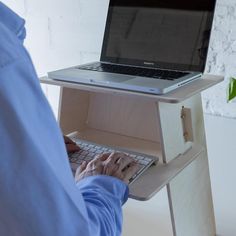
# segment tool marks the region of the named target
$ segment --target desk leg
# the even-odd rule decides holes
[[[181,173],[172,181],[168,184],[167,188],[170,208],[173,228],[174,236],[211,236],[216,235],[215,223],[214,216],[213,205],[212,201],[210,180],[209,173],[207,156],[206,152],[202,152],[196,160]]]
[[[216,234],[211,188],[207,152],[205,151],[200,154],[198,158],[187,167],[167,185],[167,189],[173,228],[174,236],[212,236]],[[184,108],[188,108],[191,112],[191,122],[193,134],[193,142],[200,144],[203,148],[206,147],[203,114],[200,93],[180,103],[174,104],[158,103],[158,109],[162,133],[163,153],[163,161],[167,163],[177,156],[180,153],[187,151],[192,142],[186,142],[183,133],[184,133],[181,118],[181,110]]]

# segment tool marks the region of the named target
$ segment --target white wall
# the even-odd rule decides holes
[[[103,35],[108,4],[109,0],[1,0],[26,19],[28,36],[27,35],[26,46],[30,52],[39,75],[45,75],[47,71],[74,65],[99,59]],[[229,104],[226,103],[226,89],[229,77],[236,74],[236,0],[218,0],[207,66],[206,71],[213,74],[220,74],[226,76],[225,82],[203,93],[205,112],[213,115],[229,117],[235,119],[236,117],[236,101]],[[233,167],[229,165],[232,172],[227,172],[227,157],[234,157],[234,151],[227,147],[228,142],[227,139],[231,132],[229,126],[227,132],[222,137],[224,128],[218,136],[214,135],[214,128],[211,124],[218,125],[217,120],[214,124],[209,121],[206,125],[206,130],[210,129],[211,135],[208,135],[209,150],[215,206],[218,231],[224,236],[231,236],[236,235],[236,230],[234,224],[230,219],[232,214],[227,210],[230,204],[235,207],[234,198],[229,196],[235,196],[235,192],[231,191],[233,183],[228,184],[228,179],[236,179],[236,174],[233,173]],[[58,89],[54,87],[43,86],[45,92],[52,105],[55,113],[57,109],[58,97]],[[154,216],[152,206],[152,201],[146,205],[140,205],[142,211],[145,216],[146,222],[151,222],[149,215]],[[129,222],[132,222],[132,212],[139,205],[131,203],[128,209],[125,209]],[[168,221],[160,223],[159,227],[163,228],[165,234],[160,235],[168,235],[163,226],[169,224],[168,215],[163,215]],[[156,201],[163,199],[163,192],[156,196]],[[221,173],[220,164],[222,160],[222,156],[224,156],[224,165]],[[222,219],[222,215],[229,220],[223,224],[221,224]],[[229,120],[225,119],[220,125],[228,124]],[[220,148],[220,139],[222,139],[224,149]],[[219,154],[222,149],[227,153]],[[130,231],[126,228],[130,226],[125,226],[126,233]],[[224,182],[221,181],[221,175],[224,179]],[[162,202],[165,207],[167,202]],[[231,140],[231,146],[235,143]],[[227,194],[220,194],[224,191]],[[156,203],[161,208],[161,204]],[[233,120],[232,125],[236,124]],[[218,149],[215,149],[216,144]]]
[[[236,119],[231,119],[209,115],[205,115],[205,122],[207,143],[212,186],[213,198],[215,209],[216,222],[217,228],[217,232],[219,236],[236,236],[236,188],[235,180],[236,182],[236,170],[235,145],[236,123]]]

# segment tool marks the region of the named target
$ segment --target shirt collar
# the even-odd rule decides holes
[[[23,27],[24,27],[25,21],[15,13],[9,8],[0,1],[0,23],[1,23],[11,31],[17,35],[21,32]]]

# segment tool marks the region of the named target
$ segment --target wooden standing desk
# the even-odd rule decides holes
[[[200,92],[222,81],[223,77],[208,75],[174,91],[162,96],[138,93],[93,86],[84,85],[53,80],[47,77],[40,78],[42,83],[60,86],[59,116],[59,123],[63,133],[97,143],[130,149],[139,152],[158,156],[161,160],[157,166],[153,166],[141,177],[130,186],[130,197],[142,201],[150,199],[163,187],[167,187],[169,205],[173,231],[174,236],[212,236],[216,234],[208,163],[201,96]]]

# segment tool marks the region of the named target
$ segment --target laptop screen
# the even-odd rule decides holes
[[[210,36],[213,19],[215,4],[215,0],[157,0],[110,0],[109,8],[101,57],[101,61],[123,64],[178,70],[193,71],[203,72],[205,67]]]

